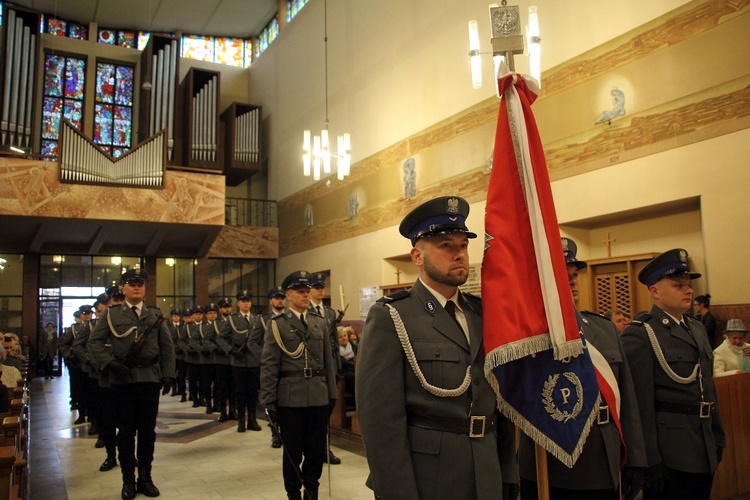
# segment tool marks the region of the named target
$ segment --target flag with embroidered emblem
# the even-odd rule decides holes
[[[485,373],[497,392],[500,410],[524,432],[570,468],[580,455],[589,431],[598,414],[600,394],[616,409],[617,390],[611,370],[602,356],[582,338],[569,284],[545,157],[531,107],[538,94],[538,85],[535,80],[509,71],[503,63],[497,79],[501,97],[486,205],[485,226],[485,252],[482,267],[482,297],[484,305],[484,346],[486,353]]]

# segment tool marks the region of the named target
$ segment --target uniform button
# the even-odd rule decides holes
[[[439,358],[440,356],[440,352],[438,351],[434,354],[436,355],[434,356]]]

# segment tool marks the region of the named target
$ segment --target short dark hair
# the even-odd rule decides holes
[[[694,298],[694,302],[695,302],[702,305],[702,306],[706,308],[710,308],[710,298],[711,298],[710,294],[706,294],[704,295],[700,295]]]

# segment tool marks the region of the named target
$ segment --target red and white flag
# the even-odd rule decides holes
[[[538,94],[537,81],[511,72],[503,64],[498,81],[501,99],[496,132],[493,161],[487,197],[485,223],[486,240],[482,271],[482,296],[484,316],[485,373],[496,390],[501,411],[535,441],[568,466],[572,466],[580,454],[592,424],[597,417],[601,394],[616,412],[612,412],[619,429],[619,394],[614,376],[605,359],[582,337],[571,293],[545,157],[531,107]]]

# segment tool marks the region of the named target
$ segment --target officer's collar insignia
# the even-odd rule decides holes
[[[429,301],[425,303],[425,307],[426,311],[430,313],[430,314],[434,314],[436,307],[434,302],[430,300],[431,301]]]
[[[459,200],[456,198],[449,198],[446,202],[446,212],[450,214],[458,214],[459,212]]]
[[[662,318],[662,324],[666,326],[670,324],[670,320],[669,319],[665,317],[666,318]]]
[[[680,250],[679,255],[680,261],[684,263],[688,262],[687,261],[687,252],[684,250]]]

